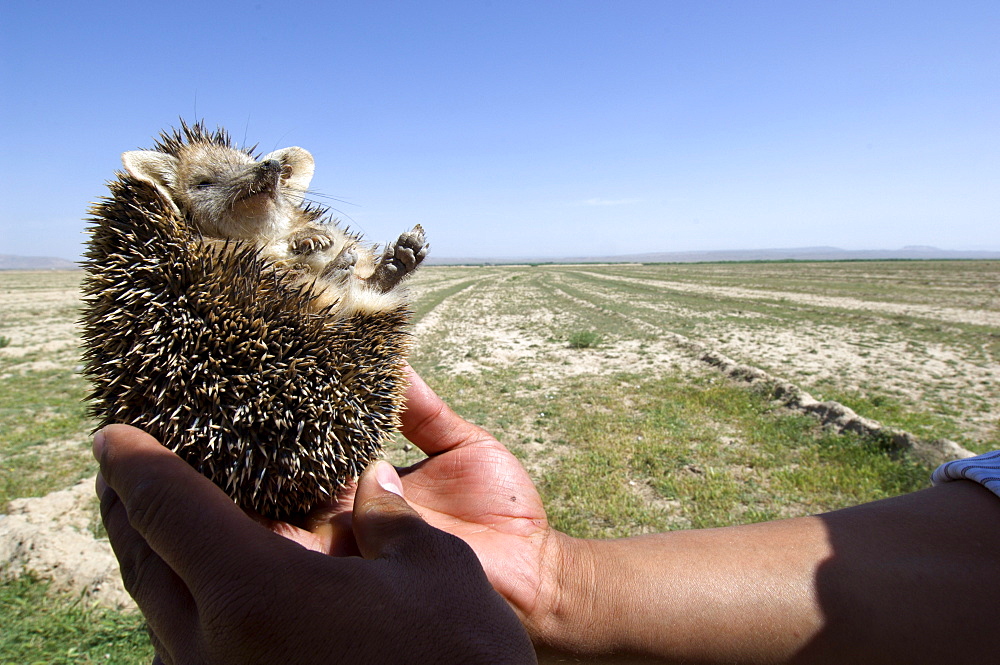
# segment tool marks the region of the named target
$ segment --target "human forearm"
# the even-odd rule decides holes
[[[820,516],[729,528],[680,532],[610,541],[558,540],[563,564],[546,620],[535,622],[535,641],[549,648],[587,654],[627,653],[658,657],[661,661],[728,662],[868,662],[975,662],[975,648],[989,648],[986,627],[998,625],[998,615],[991,602],[1000,585],[996,556],[1000,549],[1000,501],[974,484],[964,482]],[[964,655],[955,648],[971,649]]]
[[[794,520],[720,529],[682,531],[609,541],[565,539],[564,548],[568,564],[562,572],[557,599],[547,620],[541,623],[535,638],[543,648],[591,656],[627,654],[657,658],[665,662],[786,661],[822,624],[813,586],[816,566],[829,552],[822,525],[816,517]]]
[[[964,480],[918,493],[824,515],[722,529],[678,532],[613,541],[579,541],[549,528],[541,500],[522,466],[492,436],[459,418],[414,373],[403,418],[403,433],[430,457],[402,474],[408,501],[432,524],[464,539],[475,550],[494,588],[513,606],[538,648],[586,655],[588,663],[607,653],[617,665],[627,662],[621,654],[657,658],[662,662],[821,662],[842,663],[996,662],[995,654],[982,655],[1000,622],[994,597],[1000,595],[1000,499]]]

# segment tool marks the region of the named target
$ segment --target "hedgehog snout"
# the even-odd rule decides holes
[[[283,167],[279,160],[271,159],[260,163],[253,168],[252,175],[253,181],[250,186],[248,194],[253,195],[268,190],[276,190],[280,185]]]

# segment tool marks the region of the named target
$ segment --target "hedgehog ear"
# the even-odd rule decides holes
[[[173,187],[176,181],[176,176],[178,168],[178,160],[171,155],[157,151],[140,150],[122,153],[122,162],[127,172],[133,177],[157,186],[169,189]]]
[[[122,162],[127,172],[133,177],[154,186],[173,207],[177,209],[173,199],[172,190],[176,183],[178,164],[177,158],[171,155],[157,151],[140,150],[122,153]]]
[[[262,157],[261,161],[275,160],[282,164],[284,185],[290,191],[285,195],[297,204],[301,203],[311,181],[314,171],[314,159],[308,151],[299,147],[290,147],[272,152]]]

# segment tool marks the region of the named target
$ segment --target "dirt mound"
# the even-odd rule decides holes
[[[13,500],[10,504],[10,514],[0,516],[0,575],[7,579],[30,573],[41,579],[51,580],[53,590],[79,595],[90,603],[118,609],[134,608],[134,603],[123,587],[117,562],[108,541],[96,539],[90,530],[95,518],[94,480],[87,479],[68,489],[57,491],[42,497]]]
[[[740,364],[717,352],[706,351],[699,356],[702,361],[717,368],[731,378],[765,388],[788,407],[816,417],[825,425],[839,431],[851,432],[867,437],[885,437],[894,449],[911,453],[921,460],[933,465],[973,456],[973,452],[948,439],[923,440],[907,432],[894,428],[887,427],[877,421],[861,416],[848,407],[835,401],[818,401],[812,395],[793,384],[773,376],[758,368]]]

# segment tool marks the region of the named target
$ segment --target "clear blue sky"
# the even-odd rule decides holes
[[[499,1],[327,2],[35,2],[11,0],[1,8],[0,254],[79,256],[87,204],[103,194],[124,150],[150,146],[157,132],[184,119],[202,118],[265,150],[299,144],[316,156],[315,190],[346,202],[335,204],[371,241],[384,242],[417,222],[425,225],[436,257],[605,255],[619,253],[832,245],[856,250],[931,244],[946,249],[1000,249],[1000,2],[766,2]]]

